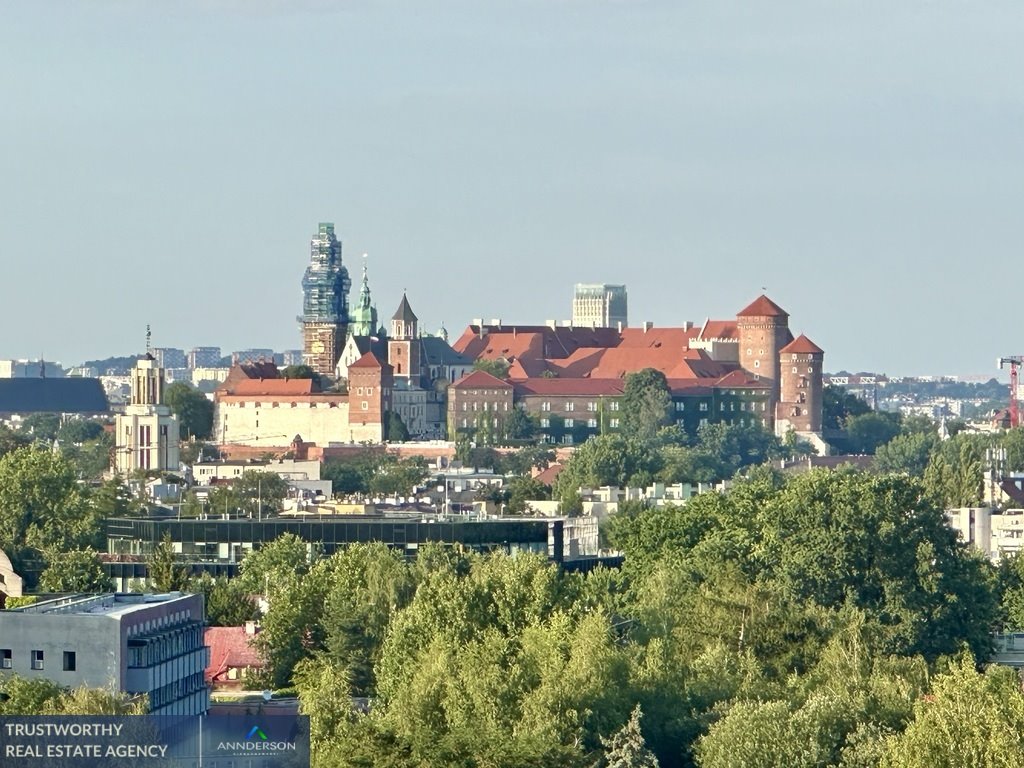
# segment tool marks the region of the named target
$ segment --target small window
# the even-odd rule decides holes
[[[564,421],[564,426],[567,428],[573,428],[574,426],[574,419],[570,418],[566,418]]]
[[[614,429],[619,427],[619,419],[615,418],[611,418],[609,422],[609,426]]]
[[[362,401],[361,404],[361,410],[363,411],[367,411],[368,409],[368,402],[366,401]]]
[[[36,670],[44,670],[44,652],[41,650],[31,650],[31,669]]]
[[[597,428],[598,424],[596,419],[589,419],[588,422],[588,427],[592,429],[593,429]]]
[[[11,649],[0,649],[0,669],[12,669],[12,653]]]
[[[63,651],[63,671],[76,671],[76,652],[72,651]]]

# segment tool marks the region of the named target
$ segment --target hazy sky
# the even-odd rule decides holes
[[[76,2],[5,0],[0,18],[0,358],[44,355],[66,363],[141,350],[148,322],[156,346],[297,347],[302,275],[318,221],[334,221],[356,286],[364,251],[380,315],[390,318],[405,288],[425,328],[460,332],[473,316],[532,324],[569,316],[573,282],[626,282],[632,321],[668,325],[732,315],[766,288],[791,315],[791,325],[826,349],[826,367],[910,373],[994,373],[995,356],[1024,353],[1019,293],[1024,185],[1024,2],[983,2],[748,2],[664,0],[270,1]]]

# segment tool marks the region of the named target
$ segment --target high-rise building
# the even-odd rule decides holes
[[[347,270],[342,261],[342,247],[335,235],[333,223],[319,223],[318,233],[311,241],[311,261],[305,272],[302,282],[304,298],[302,315],[299,319],[302,326],[304,362],[321,375],[332,377],[345,342],[349,317],[348,306],[348,295],[351,283]]]
[[[188,361],[184,350],[175,348],[153,348],[151,351],[159,366],[165,369],[175,369],[188,367]]]
[[[126,475],[135,470],[177,471],[179,467],[179,424],[169,407],[163,403],[164,372],[152,355],[147,353],[145,357],[138,360],[131,373],[131,395],[125,413],[116,417],[116,438],[114,467],[118,473]]]
[[[576,284],[572,308],[572,326],[577,327],[608,328],[627,327],[628,321],[626,285],[594,284]]]
[[[219,367],[222,355],[220,347],[196,347],[190,350],[187,356],[187,365],[190,369],[203,368],[212,368]]]
[[[249,349],[232,352],[232,364],[236,365],[247,362],[275,362],[275,353],[273,349],[267,348],[252,348]]]

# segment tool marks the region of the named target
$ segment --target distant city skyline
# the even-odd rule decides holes
[[[0,250],[5,299],[0,303],[0,358],[45,358],[64,363],[142,351],[145,324],[152,324],[154,347],[299,348],[302,280],[317,222],[334,221],[349,271],[356,276],[367,252],[374,303],[388,317],[406,289],[424,330],[460,332],[475,316],[528,324],[569,317],[576,282],[627,284],[631,322],[669,326],[731,316],[764,289],[825,352],[825,370],[998,376],[995,357],[1024,353],[1016,297],[996,290],[1010,279],[1024,237],[1017,222],[1022,190],[1024,89],[1023,5],[997,1],[983,6],[934,2],[826,4],[803,0],[750,8],[738,3],[681,4],[665,0],[521,0],[360,3],[356,0],[192,0],[168,6],[109,2],[6,3],[0,13],[6,119],[1,120]]]

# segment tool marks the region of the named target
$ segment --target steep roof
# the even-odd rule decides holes
[[[418,321],[418,317],[414,314],[408,301],[405,293],[403,293],[403,297],[399,306],[392,318],[394,320],[405,322],[414,322]]]
[[[383,365],[373,352],[369,351],[349,366],[349,370],[356,369],[383,369]]]
[[[66,378],[18,378],[0,379],[0,413],[106,413],[110,408],[100,379],[70,377]]]
[[[737,313],[737,317],[789,317],[788,313],[765,295],[762,294],[744,309]]]
[[[700,330],[698,337],[699,340],[724,339],[731,340],[738,339],[738,332],[737,325],[735,320],[715,320],[707,319]]]
[[[496,377],[491,374],[481,370],[475,370],[450,386],[460,389],[483,388],[493,388],[512,389],[512,385],[505,381]]]
[[[541,377],[512,382],[517,395],[522,396],[531,395],[570,396],[618,396],[623,394],[624,381],[620,379],[569,378],[565,379]]]
[[[803,334],[802,334],[779,351],[782,353],[811,354],[824,354],[824,351]]]
[[[438,337],[424,336],[420,340],[424,358],[428,365],[472,365],[473,361],[458,352],[447,343],[443,338]]]
[[[265,665],[260,655],[250,643],[254,636],[246,634],[246,627],[207,627],[204,631],[204,644],[210,648],[210,663],[205,672],[206,681],[212,681],[230,669],[263,668]]]

